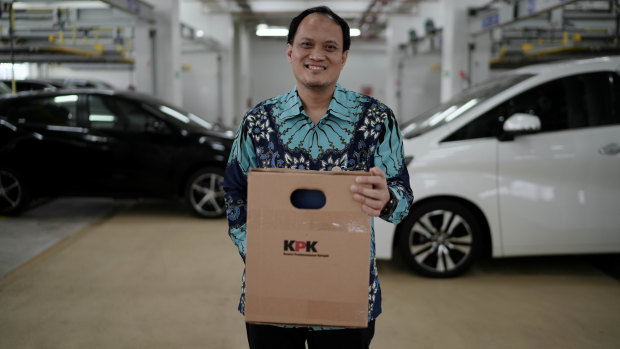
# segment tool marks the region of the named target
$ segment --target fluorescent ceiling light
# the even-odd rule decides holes
[[[89,121],[94,122],[114,122],[115,120],[115,116],[113,115],[93,114],[92,113],[89,117]]]
[[[42,8],[50,7],[50,2],[54,2],[54,7],[61,8],[96,8],[94,9],[103,8],[109,8],[109,5],[102,1],[56,1],[42,0],[38,1],[34,0],[20,1],[19,0],[14,2],[14,8],[17,9]]]
[[[54,98],[54,102],[57,103],[61,103],[74,102],[78,100],[78,96],[76,95],[67,95],[63,96],[58,96]]]
[[[287,36],[288,34],[288,29],[287,29],[283,27],[271,27],[265,24],[258,24],[256,30],[256,35],[262,37],[280,37]]]
[[[283,27],[275,27],[269,26],[265,24],[259,24],[256,28],[256,35],[262,37],[283,37],[288,35],[288,29]],[[350,37],[361,36],[361,30],[357,28],[350,28]]]

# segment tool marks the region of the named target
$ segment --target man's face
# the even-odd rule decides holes
[[[345,63],[348,56],[348,51],[343,52],[343,33],[341,27],[333,20],[323,14],[314,13],[305,17],[301,22],[294,37],[293,45],[287,44],[287,56],[298,84],[310,89],[322,89],[334,86]]]

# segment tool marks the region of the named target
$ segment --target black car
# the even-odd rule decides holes
[[[81,89],[21,93],[0,96],[0,214],[17,214],[34,197],[63,195],[128,197],[152,197],[183,198],[197,215],[204,217],[220,217],[226,214],[222,188],[224,171],[233,140],[232,131],[217,130],[204,119],[151,97],[127,91],[87,90]]]
[[[18,92],[25,91],[54,90],[63,87],[63,85],[48,80],[34,79],[27,79],[23,80],[15,80],[16,90]],[[4,84],[11,88],[12,84],[12,80],[1,80]]]

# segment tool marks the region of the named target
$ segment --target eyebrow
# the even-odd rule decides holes
[[[328,44],[332,44],[338,46],[339,46],[339,43],[337,41],[333,40],[328,40],[324,42]],[[315,40],[311,38],[307,37],[302,37],[298,39],[300,40],[299,41],[307,40],[310,41],[315,42]]]

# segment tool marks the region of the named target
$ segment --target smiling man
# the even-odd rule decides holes
[[[371,176],[356,177],[357,184],[371,184],[370,189],[353,184],[351,194],[367,215],[398,223],[407,215],[413,199],[409,183],[409,177],[404,161],[401,135],[393,112],[379,100],[345,89],[337,83],[348,57],[351,42],[348,24],[328,8],[323,6],[306,10],[292,20],[288,36],[286,54],[296,80],[296,87],[289,92],[262,102],[246,113],[239,127],[226,171],[224,185],[230,235],[245,263],[246,251],[247,176],[251,168],[271,167],[326,171],[335,170],[349,171],[356,170],[370,171]],[[361,329],[335,329],[245,324],[250,348],[305,348],[306,341],[309,348],[368,348],[373,337],[375,320],[381,312],[381,294],[375,259],[374,230],[371,234],[371,246],[369,268],[368,327]],[[245,302],[245,280],[244,276],[239,311],[244,314]]]

